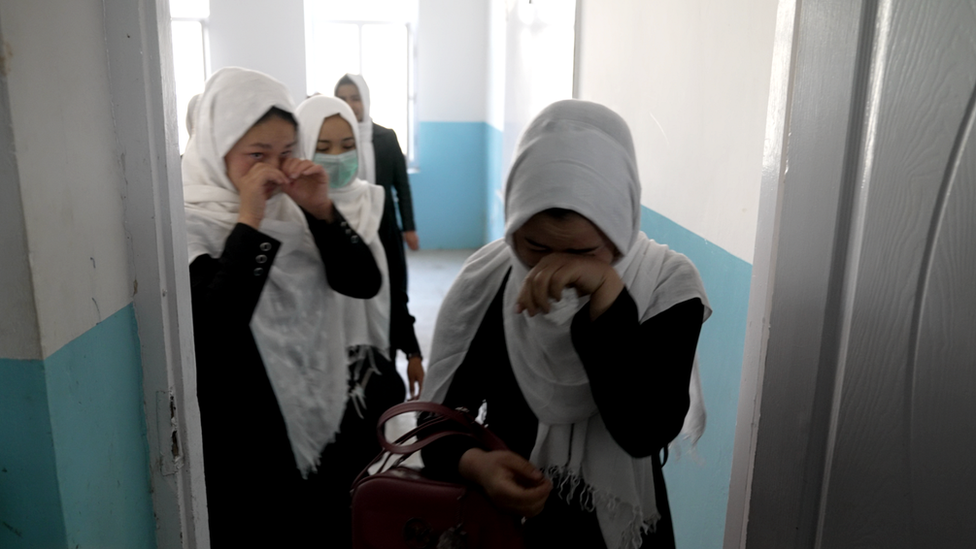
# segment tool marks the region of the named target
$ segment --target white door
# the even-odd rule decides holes
[[[789,75],[773,86],[770,129],[764,199],[757,253],[743,387],[756,392],[741,408],[725,547],[914,548],[976,547],[976,145],[972,136],[976,106],[976,0],[789,1],[781,11],[779,58]]]

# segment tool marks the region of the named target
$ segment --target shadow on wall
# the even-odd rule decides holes
[[[697,447],[697,457],[688,455],[671,455],[664,469],[673,519],[677,546],[704,549],[718,549],[722,548],[731,468],[752,266],[721,248],[646,207],[642,207],[641,229],[652,239],[688,256],[699,270],[714,314],[703,326],[698,347],[703,392],[707,414],[706,430]]]

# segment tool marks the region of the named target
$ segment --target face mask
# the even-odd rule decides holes
[[[344,187],[352,181],[358,172],[358,151],[354,149],[337,155],[319,153],[315,153],[313,157],[313,162],[322,166],[328,175],[330,188],[337,189]]]

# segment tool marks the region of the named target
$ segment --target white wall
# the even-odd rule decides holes
[[[103,8],[101,0],[61,2],[54,0],[0,3],[0,22],[7,52],[5,68],[27,244],[41,344],[37,358],[45,357],[129,303],[133,289],[123,221],[124,180],[121,173],[109,91],[105,39],[102,26]],[[16,184],[16,180],[4,180],[4,186]]]
[[[0,257],[4,258],[0,274],[0,358],[33,359],[41,356],[39,335],[27,247],[27,241],[11,122],[6,80],[0,78],[0,182],[0,235]]]
[[[506,53],[506,23],[507,15],[506,0],[489,0],[487,14],[488,35],[486,103],[486,122],[498,130],[504,130],[505,103]]]
[[[291,90],[296,105],[306,98],[305,29],[303,0],[210,0],[211,12],[209,21],[211,70],[215,71],[225,67],[236,66],[263,72],[279,80]]]
[[[753,258],[768,91],[777,0],[742,0],[734,3],[723,0],[583,0],[579,98],[601,102],[619,112],[630,124],[636,144],[643,189],[643,204],[750,263]]]
[[[524,1],[508,3],[506,30],[504,132],[503,157],[504,173],[509,168],[517,141],[525,127],[544,108],[555,101],[572,98],[573,92],[574,46],[576,5],[574,0],[538,0],[531,4]]]
[[[488,78],[488,0],[420,0],[417,33],[418,78],[417,87],[417,116],[420,121],[481,122],[486,120]]]

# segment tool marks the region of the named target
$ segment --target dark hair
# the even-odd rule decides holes
[[[252,127],[263,123],[269,120],[273,117],[289,122],[297,129],[298,124],[297,121],[292,113],[276,107],[272,107],[254,123]]]
[[[358,92],[358,86],[347,74],[342,77],[337,83],[334,89],[334,95],[337,95],[339,87],[346,85],[350,85],[355,86]]]
[[[573,216],[586,217],[573,210],[560,208],[550,208],[539,212],[539,213],[558,220],[563,220],[569,217]]]

